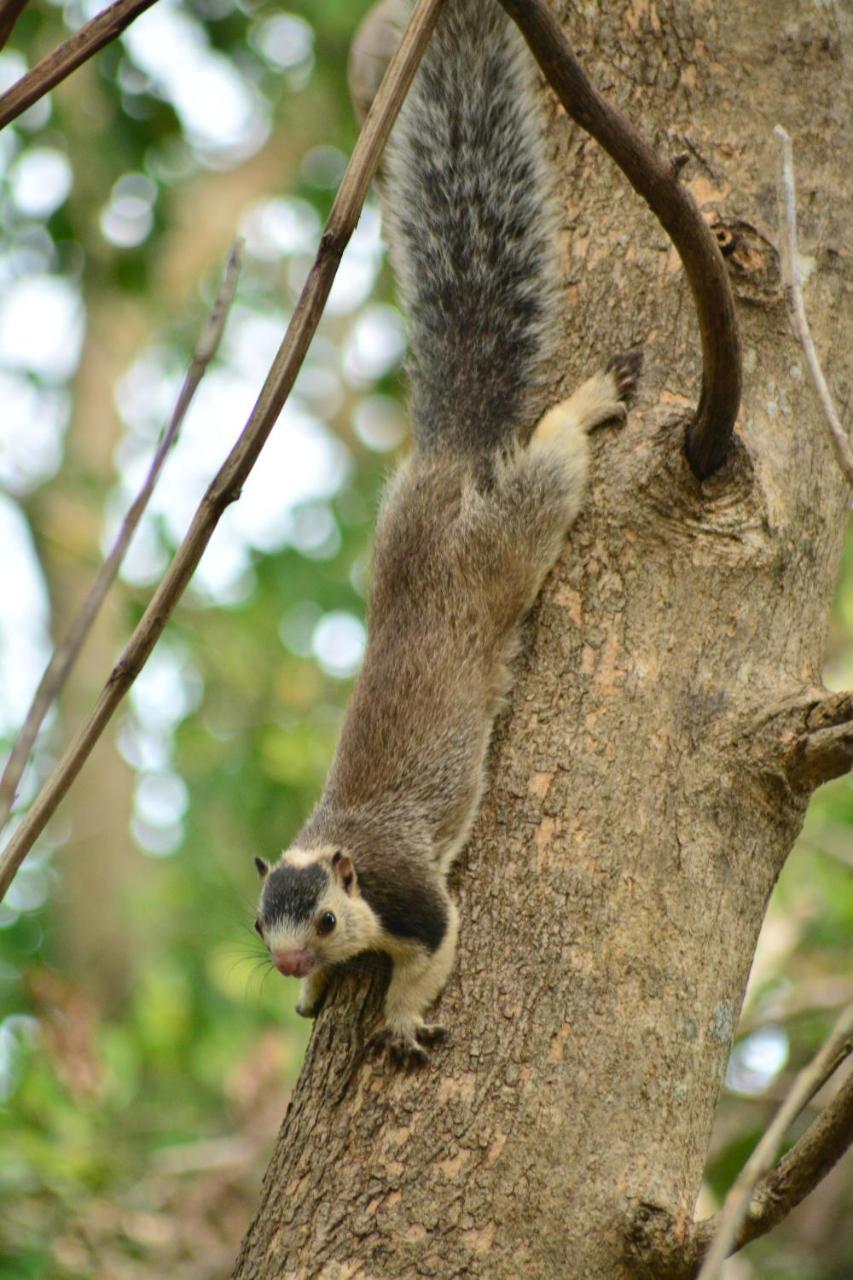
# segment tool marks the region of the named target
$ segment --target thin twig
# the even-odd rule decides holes
[[[232,247],[225,268],[222,284],[204,328],[199,338],[167,428],[156,450],[143,485],[125,516],[114,544],[103,564],[89,593],[63,641],[57,647],[42,677],[0,780],[0,831],[4,827],[12,809],[19,784],[39,730],[51,705],[65,684],[108,592],[117,575],[131,540],[145,510],[171,447],[177,436],[192,399],[219,345],[236,287],[240,266],[242,242],[238,240]]]
[[[569,115],[607,151],[665,228],[681,258],[697,312],[703,356],[703,378],[699,406],[687,429],[685,448],[688,461],[695,475],[703,480],[721,466],[729,451],[741,393],[741,353],[732,291],[723,257],[689,190],[678,181],[684,158],[679,156],[669,163],[660,159],[627,118],[606,101],[593,86],[576,57],[557,20],[544,0],[499,0],[521,30],[543,72]]]
[[[736,1235],[734,1245],[735,1251],[768,1232],[781,1221],[822,1181],[853,1143],[853,1072],[851,1072],[835,1096],[777,1165],[758,1182],[749,1199],[748,1211]],[[719,1219],[714,1218],[697,1224],[695,1245],[701,1256],[715,1237]]]
[[[757,1182],[749,1198],[748,1210],[736,1233],[730,1253],[734,1253],[770,1231],[792,1212],[830,1172],[853,1143],[853,1071],[849,1071],[835,1095],[778,1163]],[[695,1280],[719,1227],[719,1216],[692,1223],[683,1214],[673,1215],[659,1206],[644,1205],[636,1216],[629,1235],[629,1256],[637,1273],[652,1280]]]
[[[768,1025],[786,1022],[817,1010],[836,1010],[853,1000],[853,974],[798,982],[790,993],[784,993],[758,1004],[742,1015],[738,1023],[736,1037],[739,1042]],[[843,838],[849,840],[846,831]]]
[[[734,1183],[715,1222],[713,1238],[698,1276],[698,1280],[716,1280],[726,1258],[735,1247],[740,1229],[749,1212],[757,1184],[770,1167],[787,1129],[803,1108],[840,1064],[853,1050],[853,1003],[842,1012],[829,1037],[812,1062],[798,1074],[787,1097]]]
[[[853,1143],[853,1072],[849,1072],[835,1095],[775,1167],[757,1178],[751,1187],[745,1184],[748,1165],[737,1182],[742,1192],[740,1223],[731,1223],[725,1253],[731,1254],[773,1229],[821,1182]],[[628,1255],[637,1274],[652,1280],[692,1280],[707,1274],[702,1264],[719,1268],[723,1260],[722,1248],[713,1260],[709,1251],[716,1246],[735,1187],[721,1213],[709,1219],[693,1223],[683,1212],[673,1213],[656,1204],[641,1205],[628,1231]],[[846,1011],[846,1033],[842,1016],[822,1057],[807,1070],[811,1078],[804,1086],[799,1100],[801,1110],[853,1049],[853,1004]],[[774,1150],[799,1104],[793,1101],[784,1120],[777,1114]],[[765,1154],[767,1164],[774,1155],[768,1147]]]
[[[118,36],[143,12],[153,4],[156,0],[117,0],[98,14],[0,96],[0,130],[4,127],[106,45]]]
[[[17,21],[27,4],[27,0],[0,0],[0,51],[4,48],[10,37]]]
[[[19,866],[66,793],[116,709],[146,661],[188,583],[225,508],[239,498],[243,486],[291,390],[322,313],[343,252],[354,229],[383,148],[445,0],[419,0],[358,139],[321,238],[319,249],[280,347],[243,431],[205,494],[184,539],[110,677],[88,722],[78,733],[10,841],[0,860],[0,899],[4,896]]]
[[[780,146],[780,160],[778,178],[778,199],[781,239],[781,274],[792,330],[804,353],[809,374],[823,410],[838,463],[848,482],[853,484],[853,449],[849,435],[843,428],[824,377],[811,335],[805,311],[797,245],[797,223],[795,185],[791,139],[786,130],[778,123],[772,131]]]

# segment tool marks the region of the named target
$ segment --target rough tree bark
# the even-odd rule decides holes
[[[745,350],[745,392],[734,455],[720,472],[700,486],[686,464],[677,413],[696,389],[699,353],[687,290],[666,236],[593,143],[551,108],[550,138],[564,181],[566,220],[566,386],[576,383],[606,354],[641,342],[648,350],[643,395],[625,430],[606,430],[596,441],[591,499],[533,618],[510,709],[495,735],[490,789],[454,885],[462,920],[459,958],[438,1012],[453,1034],[423,1073],[405,1076],[356,1056],[378,1008],[376,989],[347,979],[318,1021],[235,1274],[238,1279],[460,1277],[612,1280],[635,1273],[625,1245],[638,1208],[647,1201],[692,1216],[731,1041],[768,895],[800,828],[810,789],[833,771],[803,769],[809,733],[842,714],[819,686],[827,620],[848,498],[778,290],[772,126],[780,120],[795,140],[800,197],[801,249],[812,266],[805,302],[831,387],[843,388],[850,342],[836,342],[851,282],[850,128],[853,13],[803,0],[751,0],[733,13],[709,0],[589,0],[556,4],[588,72],[664,152],[692,154],[684,177],[728,244]]]

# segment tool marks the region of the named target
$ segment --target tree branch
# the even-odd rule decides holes
[[[788,1126],[853,1050],[853,1003],[841,1014],[831,1035],[812,1063],[800,1072],[791,1091],[730,1192],[723,1210],[712,1218],[695,1223],[685,1214],[674,1215],[659,1205],[642,1205],[629,1232],[629,1253],[640,1274],[656,1280],[709,1280],[717,1276],[725,1258],[774,1228],[819,1184],[853,1143],[853,1071],[849,1074],[832,1100],[773,1169],[767,1170]]]
[[[240,266],[242,242],[236,241],[226,263],[223,280],[211,311],[197,344],[167,428],[156,450],[144,483],[125,516],[117,537],[68,633],[56,649],[43,675],[0,779],[0,831],[5,826],[11,811],[20,781],[39,730],[51,705],[62,689],[76,661],[107,594],[117,575],[133,535],[147,506],[170,449],[175,440],[194,395],[219,345],[227,316],[235,292]]]
[[[4,127],[120,34],[143,12],[153,4],[156,0],[115,0],[27,73],[0,97],[0,130]]]
[[[796,200],[791,138],[781,125],[775,125],[773,133],[780,145],[780,162],[778,180],[778,196],[781,248],[781,275],[792,330],[804,353],[810,378],[820,401],[838,463],[848,482],[853,484],[853,451],[849,435],[843,428],[824,377],[813,342],[805,311],[798,255]]]
[[[687,429],[685,448],[689,463],[696,477],[703,480],[721,466],[728,453],[741,395],[741,355],[733,297],[723,257],[689,190],[677,178],[685,159],[681,156],[668,163],[661,160],[626,117],[603,99],[584,72],[554,15],[543,0],[499,0],[521,30],[543,72],[569,115],[607,151],[664,227],[679,253],[693,296],[700,331],[703,360],[702,388],[698,408]]]
[[[710,1230],[710,1242],[697,1280],[716,1280],[726,1257],[737,1247],[737,1241],[759,1181],[766,1173],[790,1124],[843,1060],[853,1051],[853,1003],[845,1008],[826,1042],[811,1063],[799,1073],[787,1097],[734,1183],[719,1214]],[[833,1162],[815,1161],[813,1167],[827,1169]],[[780,1213],[774,1221],[779,1221],[784,1214]]]
[[[788,1215],[826,1176],[853,1143],[853,1074],[851,1072],[833,1099],[774,1169],[758,1181],[750,1198],[747,1213],[735,1237],[733,1252],[768,1232]],[[716,1233],[718,1222],[716,1218],[697,1224],[695,1237],[700,1258],[704,1255]]]
[[[27,4],[27,0],[0,0],[0,51],[4,48],[10,37],[17,21]]]
[[[436,21],[444,0],[419,0],[359,136],[320,241],[319,249],[280,347],[244,429],[205,494],[186,535],[101,694],[92,715],[75,738],[10,841],[0,861],[0,899],[4,895],[19,866],[69,788],[116,709],[146,661],[188,583],[225,508],[239,498],[243,486],[291,390],[323,310],[342,255],[354,229],[383,148]]]
[[[806,729],[786,752],[785,767],[789,782],[795,789],[810,791],[825,783],[848,773],[853,765],[853,692],[829,693],[810,710],[806,720]]]

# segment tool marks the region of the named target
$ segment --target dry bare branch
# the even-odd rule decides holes
[[[143,485],[126,514],[116,539],[67,635],[57,647],[45,670],[0,779],[0,831],[5,825],[11,812],[17,790],[39,730],[50,707],[64,686],[109,590],[117,575],[131,540],[144,512],[194,395],[219,344],[236,287],[239,271],[242,242],[236,241],[227,260],[222,283],[209,316],[198,341],[167,428],[156,450]]]
[[[323,310],[343,252],[354,229],[383,148],[436,21],[444,0],[418,0],[400,45],[393,58],[354,149],[320,241],[319,249],[280,347],[243,431],[207,490],[179,549],[105,686],[87,723],[81,728],[12,837],[0,860],[0,897],[4,896],[17,870],[73,782],[116,709],[146,661],[186,587],[225,508],[239,498],[243,486],[291,390]]]
[[[0,51],[4,48],[10,37],[17,21],[26,6],[27,0],[0,0]]]
[[[780,159],[778,179],[778,196],[781,248],[781,274],[792,330],[804,353],[809,376],[820,401],[838,463],[848,482],[853,484],[853,449],[849,435],[842,426],[819,362],[805,312],[798,253],[795,185],[791,139],[786,130],[780,125],[775,125],[773,133],[780,145]]]
[[[758,1182],[750,1197],[747,1213],[735,1238],[734,1247],[735,1251],[768,1232],[788,1215],[824,1178],[853,1143],[853,1072],[851,1072],[835,1096],[780,1162]],[[705,1252],[715,1235],[717,1218],[697,1224],[696,1243],[700,1256]]]
[[[853,1072],[849,1072],[835,1095],[775,1167],[762,1174],[759,1163],[766,1169],[789,1123],[853,1049],[853,1004],[841,1016],[829,1040],[813,1063],[796,1078],[797,1099],[791,1093],[730,1194],[730,1200],[737,1194],[739,1221],[722,1222],[730,1201],[720,1214],[696,1223],[685,1213],[674,1214],[659,1205],[642,1205],[629,1231],[629,1257],[638,1274],[650,1280],[689,1280],[718,1274],[723,1259],[763,1235],[781,1222],[822,1181],[853,1142]],[[719,1231],[725,1230],[725,1247]]]
[[[698,1275],[698,1280],[717,1280],[726,1257],[737,1247],[738,1236],[747,1217],[759,1182],[767,1173],[789,1126],[807,1103],[840,1064],[853,1050],[853,1003],[842,1012],[832,1032],[812,1062],[798,1074],[788,1095],[731,1188],[721,1211],[713,1221],[711,1242]],[[815,1159],[813,1155],[808,1158],[812,1171],[822,1170],[818,1177],[825,1173],[838,1156],[826,1163],[824,1159]],[[841,1110],[846,1117],[847,1103],[843,1103]],[[773,1221],[779,1221],[784,1214],[780,1213]],[[851,1125],[846,1121],[848,1134]],[[807,1186],[799,1198],[807,1193]]]
[[[660,221],[678,251],[692,293],[700,330],[703,361],[702,391],[697,409],[687,429],[685,448],[689,463],[696,476],[702,480],[718,469],[728,455],[741,395],[741,353],[732,291],[723,257],[689,190],[678,179],[686,157],[680,156],[669,162],[662,161],[627,119],[600,95],[586,75],[553,13],[543,0],[499,0],[503,7],[517,23],[544,73],[568,114],[606,150]]]
[[[143,12],[153,4],[156,0],[117,0],[98,14],[0,96],[0,130],[4,127],[120,34]]]

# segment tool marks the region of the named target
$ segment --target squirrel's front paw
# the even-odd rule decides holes
[[[300,1016],[308,1018],[316,1018],[323,1005],[328,987],[328,977],[323,969],[316,971],[303,980],[298,1001],[296,1005],[296,1011]]]
[[[310,1002],[300,997],[295,1007],[296,1013],[301,1017],[313,1019],[317,1017],[322,1006],[322,1000]]]
[[[396,1067],[407,1068],[425,1065],[429,1059],[429,1055],[422,1042],[429,1044],[437,1043],[446,1039],[448,1035],[447,1029],[440,1025],[420,1023],[416,1025],[395,1027],[383,1026],[371,1037],[370,1046],[378,1054],[386,1054]]]

